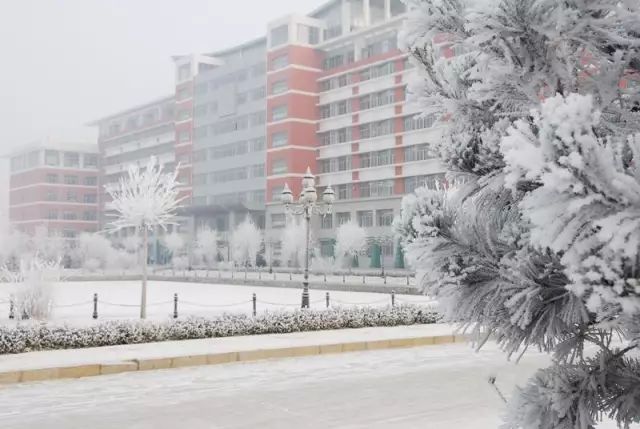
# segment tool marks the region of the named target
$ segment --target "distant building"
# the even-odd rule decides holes
[[[83,232],[95,232],[98,228],[98,190],[99,158],[96,144],[73,143],[45,140],[40,142],[24,146],[8,155],[10,167],[9,190],[9,221],[12,226],[25,232],[32,233],[40,226],[45,226],[50,235],[60,235],[71,240]]]
[[[181,55],[173,58],[176,70],[175,95],[95,122],[100,128],[100,150],[104,158],[104,180],[113,180],[128,164],[152,155],[166,154],[167,166],[180,162],[180,175],[185,197],[184,227],[193,232],[202,225],[210,225],[225,236],[248,214],[264,231],[269,254],[279,259],[282,230],[285,226],[284,209],[280,203],[280,194],[285,184],[298,196],[302,177],[309,166],[316,175],[320,193],[329,185],[333,186],[337,198],[333,214],[313,221],[313,234],[323,255],[332,256],[336,227],[349,220],[359,222],[371,239],[370,252],[380,253],[386,267],[397,261],[397,249],[391,236],[391,221],[399,214],[401,197],[417,187],[442,181],[445,168],[431,148],[442,136],[443,127],[429,118],[418,117],[418,109],[406,102],[407,84],[415,74],[406,54],[398,48],[397,35],[407,11],[402,0],[331,0],[307,16],[289,15],[265,24],[265,37],[212,53]],[[145,111],[166,111],[174,106],[174,117],[160,115],[158,125],[144,126]],[[439,54],[449,57],[454,54],[444,39]]]

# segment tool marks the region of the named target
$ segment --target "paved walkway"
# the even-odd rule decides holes
[[[367,350],[450,343],[466,340],[461,336],[456,336],[452,326],[440,324],[380,328],[370,328],[232,337],[178,341],[81,349],[45,351],[0,356],[0,383],[10,383],[111,374],[122,372],[212,364],[306,355],[312,355]]]

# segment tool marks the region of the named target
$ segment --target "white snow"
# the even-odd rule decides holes
[[[273,429],[330,429],[413,429],[422,427],[432,429],[493,429],[499,426],[505,405],[487,382],[489,375],[497,375],[497,385],[508,397],[516,383],[524,383],[536,368],[549,364],[548,356],[530,352],[518,365],[505,361],[503,354],[490,344],[477,355],[465,345],[430,346],[412,349],[352,353],[134,373],[81,379],[11,385],[0,390],[0,427],[28,429],[109,428],[146,428],[231,429],[250,428]],[[599,429],[613,429],[615,425],[600,425]]]
[[[148,319],[165,319],[171,316],[173,311],[173,295],[178,292],[179,302],[179,316],[196,315],[204,316],[225,313],[241,313],[250,314],[252,310],[252,293],[256,294],[258,312],[301,308],[301,288],[275,288],[269,287],[150,281],[148,288]],[[93,282],[60,282],[53,286],[54,307],[52,320],[77,324],[87,324],[94,323],[92,318],[93,306],[93,294],[97,292],[99,301],[98,311],[99,317],[97,321],[139,317],[140,285],[139,281],[95,281]],[[330,301],[332,306],[351,306],[355,305],[384,306],[391,304],[391,294],[335,291],[330,291]],[[8,300],[16,285],[0,284],[0,323],[16,323],[9,320],[9,307]],[[412,295],[396,295],[396,304],[411,303],[429,305],[434,303],[428,297]],[[325,299],[326,291],[310,289],[311,308],[319,309],[326,308]]]

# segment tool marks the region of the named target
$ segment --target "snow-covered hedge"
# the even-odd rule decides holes
[[[395,307],[377,308],[366,307],[356,308],[338,308],[321,311],[308,310],[293,312],[271,312],[252,317],[240,314],[230,314],[209,318],[192,318],[159,322],[143,321],[112,321],[89,326],[71,326],[31,323],[0,327],[0,354],[19,353],[31,351],[105,346],[165,341],[248,335],[355,328],[393,326],[436,323],[441,318],[437,313],[424,307],[409,305],[403,305]]]

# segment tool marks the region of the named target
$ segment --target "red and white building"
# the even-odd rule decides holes
[[[10,167],[9,190],[9,223],[17,229],[29,233],[34,233],[37,227],[45,227],[50,235],[57,235],[72,239],[82,232],[95,232],[98,228],[98,192],[99,158],[96,144],[59,142],[48,140],[25,146],[8,155]]]

